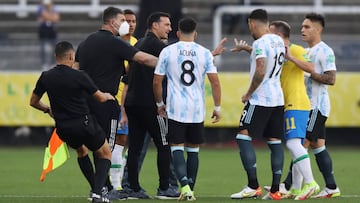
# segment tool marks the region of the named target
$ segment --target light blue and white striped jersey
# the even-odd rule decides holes
[[[315,69],[316,73],[322,74],[327,71],[336,71],[335,56],[333,50],[325,43],[322,41],[311,48],[307,48],[308,55],[311,59]],[[327,89],[328,85],[320,83],[306,76],[305,79],[305,84],[307,89],[307,93],[311,102],[311,109],[319,109],[322,115],[328,117],[330,113],[330,100]]]
[[[260,38],[254,41],[252,45],[252,51],[250,57],[250,78],[252,79],[254,75],[256,68],[256,59],[261,58],[266,58],[266,73],[262,82],[259,86],[251,96],[249,101],[252,105],[256,105],[269,107],[282,106],[284,105],[284,99],[282,90],[280,82],[280,76],[282,68],[283,63],[285,58],[285,48],[283,40],[278,35],[272,34],[265,34]]]
[[[204,121],[205,115],[205,103],[204,86],[205,74],[210,73],[217,73],[217,69],[213,62],[213,57],[210,51],[202,46],[194,42],[188,42],[181,41],[168,46],[161,51],[159,58],[159,60],[154,73],[160,75],[166,75],[168,80],[167,89],[166,109],[168,118],[183,123],[200,123]]]

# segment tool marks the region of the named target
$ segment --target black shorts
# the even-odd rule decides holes
[[[312,109],[310,112],[307,126],[306,133],[306,138],[311,141],[315,141],[318,139],[325,139],[326,137],[325,127],[325,123],[327,119],[327,117],[323,116],[319,110],[317,109]]]
[[[168,133],[167,138],[170,144],[178,144],[185,143],[196,144],[200,144],[204,142],[204,122],[200,123],[183,123],[179,122],[169,119],[168,122]]]
[[[255,105],[251,105],[248,101],[245,106],[240,119],[239,130],[247,129],[251,137],[256,136],[256,137],[260,136],[266,138],[275,138],[282,139],[284,136],[284,106],[271,107],[267,107]]]
[[[91,98],[88,102],[90,109],[91,114],[95,116],[99,123],[105,133],[106,137],[107,138],[111,149],[113,149],[114,145],[117,128],[119,115],[120,111],[120,107],[117,101],[115,100],[111,100],[101,103]]]
[[[84,145],[92,151],[96,151],[104,144],[105,140],[105,134],[104,132],[96,120],[95,116],[88,115],[90,116],[85,116],[81,118],[67,120],[65,121],[57,121],[56,123],[57,133],[61,139],[65,142],[72,148],[77,149],[81,146]]]

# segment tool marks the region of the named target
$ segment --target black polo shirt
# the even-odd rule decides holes
[[[101,91],[108,92],[113,95],[116,95],[118,91],[118,88],[121,76],[125,74],[124,60],[131,60],[138,51],[139,50],[129,45],[129,43],[115,37],[110,31],[104,30],[100,30],[94,33],[93,33],[86,38],[79,46],[76,53],[76,57],[75,61],[80,63],[80,69],[85,71],[94,81]]]
[[[43,72],[37,82],[33,93],[40,97],[47,91],[52,111],[57,122],[59,121],[82,117],[83,116],[89,114],[89,110],[86,99],[88,96],[94,94],[98,89],[97,87],[87,74],[85,72],[76,70],[64,65],[58,65],[54,68]]]
[[[145,65],[134,62],[131,62],[128,77],[128,90],[127,95],[125,101],[125,106],[155,106],[155,100],[153,92],[153,84],[154,68],[149,67]],[[167,45],[157,38],[154,33],[148,32],[146,36],[138,41],[134,46],[140,50],[158,57],[163,48],[167,46]]]

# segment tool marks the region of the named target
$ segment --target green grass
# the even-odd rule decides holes
[[[2,148],[0,151],[0,202],[6,202],[17,203],[21,202],[32,203],[44,202],[59,203],[84,203],[88,202],[86,198],[89,192],[89,187],[79,170],[77,165],[75,152],[71,149],[71,159],[66,162],[63,166],[48,174],[44,182],[39,182],[43,158],[43,148]],[[227,148],[219,149],[207,147],[200,150],[200,167],[195,192],[198,202],[237,202],[240,200],[231,200],[228,195],[241,190],[243,186],[247,184],[247,179],[240,160],[237,148]],[[342,198],[327,199],[327,203],[339,202],[344,203],[360,202],[360,190],[356,187],[359,180],[357,172],[360,167],[360,163],[358,160],[360,150],[353,148],[346,148],[328,147],[333,159],[334,168],[336,180],[341,189],[342,194]],[[147,190],[148,194],[154,196],[158,185],[158,178],[155,159],[156,155],[155,150],[151,149],[147,155],[140,177],[140,181],[143,188]],[[258,172],[259,181],[262,186],[271,184],[271,177],[269,156],[269,152],[267,148],[257,148]],[[317,167],[313,156],[311,156],[313,169],[315,177],[319,184],[323,187],[324,183],[323,179]],[[174,201],[152,200],[130,200],[134,202],[176,202]],[[289,161],[289,156],[286,152],[286,159],[284,171],[287,172]],[[240,202],[252,202],[261,200],[245,199]],[[311,199],[306,202],[324,202],[325,200],[317,200]],[[282,200],[282,202],[293,202],[293,200]]]

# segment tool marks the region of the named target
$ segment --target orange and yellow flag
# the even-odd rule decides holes
[[[58,136],[56,132],[56,127],[53,132],[49,141],[48,146],[45,150],[43,166],[43,170],[40,177],[40,181],[44,181],[46,174],[50,172],[63,164],[70,157],[66,143],[61,140]]]

